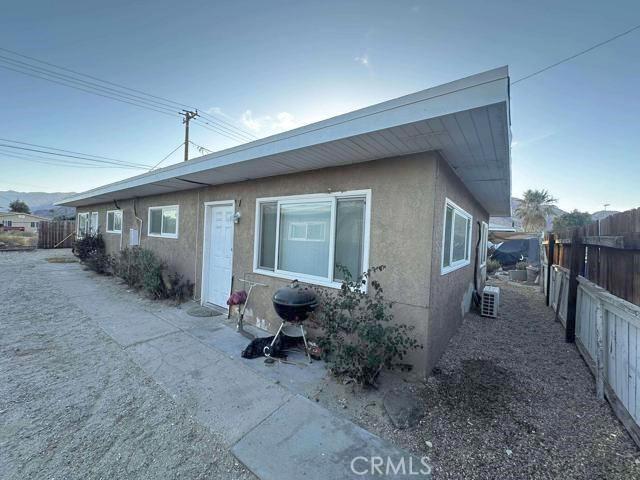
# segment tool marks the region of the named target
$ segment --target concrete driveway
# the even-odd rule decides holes
[[[49,263],[45,258],[55,256],[71,258],[69,252],[46,251],[0,253],[0,302],[4,307],[0,328],[0,428],[0,478],[254,478],[254,474],[262,479],[417,478],[407,468],[389,476],[383,468],[370,468],[370,457],[390,459],[393,468],[402,461],[418,470],[423,464],[411,455],[306,398],[323,372],[317,365],[296,373],[297,366],[265,367],[261,360],[248,361],[237,357],[247,341],[226,325],[223,317],[196,318],[188,316],[185,310],[146,300],[109,278],[84,271],[78,263]],[[360,456],[357,472],[352,471],[351,461]]]

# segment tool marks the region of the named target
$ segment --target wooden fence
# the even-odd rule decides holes
[[[71,220],[65,220],[63,221],[43,221],[39,222],[38,233],[38,248],[48,249],[55,248],[71,248],[75,239],[75,221]]]
[[[546,235],[544,244],[543,287],[549,305],[556,312],[558,320],[564,325],[567,342],[576,342],[580,352],[596,378],[597,396],[608,400],[617,416],[625,426],[636,443],[640,446],[640,208],[615,215],[581,228]]]

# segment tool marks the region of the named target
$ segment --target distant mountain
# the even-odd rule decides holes
[[[74,195],[74,192],[56,192],[52,193],[42,192],[19,192],[11,190],[7,191],[0,191],[0,211],[8,211],[10,202],[17,199],[25,202],[29,207],[32,213],[45,217],[52,217],[61,215],[70,216],[75,215],[75,208],[69,207],[62,207],[54,206],[54,203],[69,196]]]
[[[613,210],[602,210],[600,211],[594,212],[592,215],[592,219],[593,221],[602,220],[607,217],[621,212]]]

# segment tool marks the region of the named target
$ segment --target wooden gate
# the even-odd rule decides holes
[[[71,248],[75,239],[75,221],[71,220],[63,220],[61,221],[43,221],[39,222],[38,233],[38,248],[48,249],[55,248]]]

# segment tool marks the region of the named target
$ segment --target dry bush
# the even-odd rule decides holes
[[[6,232],[0,232],[0,247],[27,247],[31,246],[33,247],[37,246],[38,238],[36,234],[28,232],[16,231],[8,231]]]

